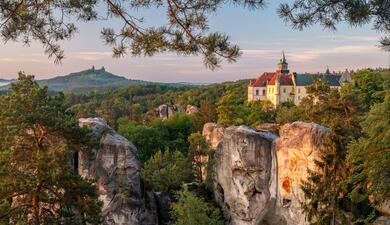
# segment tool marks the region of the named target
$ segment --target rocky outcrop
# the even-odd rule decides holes
[[[278,171],[278,183],[280,196],[278,200],[279,211],[286,219],[289,225],[297,224],[302,225],[306,224],[305,215],[302,211],[301,207],[301,203],[305,201],[304,195],[300,187],[303,180],[307,180],[308,176],[307,169],[316,170],[314,161],[319,159],[320,150],[323,145],[324,135],[330,130],[327,128],[313,123],[295,122],[293,123],[282,126],[279,131],[280,136],[274,143],[277,157]]]
[[[224,127],[215,123],[206,123],[203,128],[202,134],[206,141],[207,141],[210,143],[210,147],[215,150],[220,142],[222,141],[223,134],[225,129]]]
[[[170,117],[174,114],[174,108],[167,104],[163,104],[159,106],[158,107],[156,110],[160,118],[165,119],[169,118]]]
[[[199,111],[198,107],[193,105],[187,105],[186,108],[186,112],[187,114],[191,114],[195,113]]]
[[[215,156],[216,160],[215,169],[215,194],[217,202],[226,210],[228,219],[232,225],[256,225],[261,223],[275,206],[277,196],[276,189],[276,159],[272,147],[272,143],[276,136],[268,132],[256,132],[244,126],[238,127],[230,127],[226,129],[223,135],[222,142],[218,145]]]
[[[216,201],[224,208],[229,225],[306,225],[306,217],[301,208],[301,202],[305,200],[300,187],[301,181],[307,178],[307,168],[314,169],[314,160],[318,158],[318,152],[322,145],[323,137],[330,129],[311,123],[296,122],[280,127],[280,138],[268,131],[255,131],[246,127],[231,127],[224,129],[214,124],[206,124],[203,131],[205,137],[217,146],[215,157],[216,161],[214,170],[215,176],[215,193]],[[224,130],[216,133],[217,129]],[[217,138],[214,133],[220,134]]]
[[[390,225],[390,217],[382,216],[380,217],[379,217],[376,219],[372,225]]]
[[[390,216],[390,200],[382,202],[374,208],[376,208],[376,210],[378,210],[381,215],[383,215]]]
[[[104,120],[100,118],[79,119],[79,124],[81,127],[86,126],[90,127],[93,133],[94,138],[98,139],[100,143],[100,147],[88,155],[81,152],[79,154],[79,163],[78,167],[80,175],[85,178],[95,180],[98,190],[99,198],[103,203],[102,214],[104,225],[118,224],[125,225],[154,225],[159,224],[158,220],[156,199],[153,192],[144,192],[140,177],[141,163],[137,155],[137,150],[135,146],[125,138],[116,133],[112,128],[110,128]]]
[[[198,112],[199,110],[197,106],[189,105],[186,106],[186,109],[184,109],[184,107],[180,105],[175,105],[165,104],[161,104],[163,105],[159,105],[155,110],[156,115],[163,119],[163,120],[168,118],[175,114],[176,113],[181,113],[192,114]]]

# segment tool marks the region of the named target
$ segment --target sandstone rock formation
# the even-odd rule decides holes
[[[374,221],[373,225],[390,225],[390,217],[382,216],[380,217],[379,217]]]
[[[215,123],[206,123],[203,128],[202,134],[206,140],[207,141],[210,143],[210,147],[215,150],[220,142],[221,142],[225,128],[222,126]]]
[[[329,131],[329,129],[313,123],[295,122],[293,123],[282,126],[279,131],[280,136],[274,143],[277,157],[278,173],[278,182],[280,197],[278,201],[279,211],[285,217],[289,223],[287,224],[297,224],[302,225],[306,224],[305,218],[306,214],[302,213],[301,204],[305,199],[304,195],[300,187],[302,180],[306,180],[308,177],[307,169],[315,170],[314,160],[319,160],[319,151],[323,144],[324,135]]]
[[[165,119],[166,119],[173,115],[174,111],[172,107],[170,105],[166,104],[163,104],[159,106],[158,107],[156,110],[160,118]]]
[[[189,105],[187,105],[186,108],[186,113],[188,114],[192,114],[198,112],[199,110],[197,106]]]
[[[215,171],[215,195],[217,201],[225,211],[230,225],[306,225],[305,215],[302,211],[301,206],[304,196],[300,188],[301,180],[307,179],[307,168],[314,169],[314,159],[318,159],[318,152],[321,147],[324,134],[330,130],[326,128],[312,123],[295,122],[291,124],[284,125],[280,130],[279,138],[271,132],[265,131],[257,132],[246,127],[230,127],[221,132],[215,132],[219,129],[224,130],[215,124],[206,124],[203,131],[204,136],[212,143],[217,146]]]
[[[125,138],[116,133],[112,128],[110,128],[104,120],[100,118],[79,119],[79,124],[81,127],[86,126],[91,127],[94,137],[100,140],[100,147],[89,155],[79,152],[79,172],[82,177],[95,180],[98,188],[99,198],[103,203],[102,214],[105,225],[117,224],[126,225],[154,225],[158,224],[157,207],[155,197],[153,192],[145,192],[142,186],[140,177],[141,163],[137,155],[137,150],[135,146]]]
[[[255,225],[260,224],[273,209],[276,202],[277,195],[275,186],[276,184],[276,159],[272,147],[272,143],[276,136],[268,132],[256,132],[244,126],[238,127],[230,127],[226,129],[223,135],[222,142],[218,145],[216,153],[215,176],[215,194],[217,202],[226,210],[231,225]]]

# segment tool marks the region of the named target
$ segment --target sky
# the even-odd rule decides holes
[[[201,56],[184,57],[173,54],[162,54],[147,58],[127,56],[119,59],[112,58],[111,47],[104,45],[99,33],[103,27],[110,27],[119,28],[122,21],[116,20],[91,22],[86,24],[78,23],[79,31],[72,40],[60,43],[65,52],[65,58],[60,65],[54,64],[53,59],[48,59],[41,45],[37,43],[33,43],[28,47],[16,42],[0,43],[0,78],[7,79],[16,78],[19,71],[34,75],[38,80],[76,72],[90,68],[94,65],[97,69],[104,66],[106,70],[115,74],[133,79],[166,82],[188,82],[207,83],[243,79],[254,78],[264,72],[275,70],[282,51],[285,51],[290,71],[299,73],[310,72],[324,72],[328,66],[331,71],[343,71],[347,68],[351,69],[385,67],[390,68],[390,53],[382,51],[377,47],[380,34],[373,30],[371,24],[360,27],[351,27],[345,24],[340,24],[336,32],[325,30],[317,25],[301,31],[294,30],[283,22],[277,15],[276,11],[279,4],[290,0],[268,0],[267,8],[251,11],[230,5],[226,5],[219,10],[216,15],[209,16],[211,31],[218,31],[228,34],[231,38],[232,42],[239,45],[243,54],[235,64],[223,63],[222,68],[212,71],[208,69],[203,65]],[[148,10],[134,13],[144,17],[146,25],[160,23],[166,19],[165,12],[154,10]]]

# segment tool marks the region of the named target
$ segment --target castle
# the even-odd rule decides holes
[[[261,100],[268,100],[276,106],[284,102],[290,101],[297,105],[301,102],[302,99],[307,95],[305,87],[312,84],[315,76],[316,77],[321,80],[325,80],[331,88],[340,88],[345,83],[350,82],[350,75],[347,71],[341,75],[330,73],[329,69],[326,70],[325,74],[304,74],[290,73],[284,52],[283,52],[277,68],[276,72],[266,72],[261,75],[255,80],[250,80],[248,87],[248,101]]]

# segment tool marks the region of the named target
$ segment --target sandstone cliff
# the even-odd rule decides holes
[[[316,170],[314,161],[319,159],[320,148],[323,144],[323,140],[325,133],[331,131],[327,128],[313,123],[295,122],[291,124],[287,124],[281,127],[279,133],[280,137],[275,140],[274,144],[276,152],[278,165],[278,182],[280,197],[278,202],[280,208],[279,213],[283,214],[288,220],[290,224],[298,224],[302,225],[306,224],[305,218],[306,214],[302,213],[301,204],[305,199],[304,195],[300,187],[302,180],[307,180],[308,176],[307,169]]]
[[[82,177],[95,180],[98,188],[99,198],[103,203],[102,215],[104,220],[105,225],[117,224],[126,225],[154,225],[159,224],[157,212],[157,204],[154,192],[145,192],[142,187],[140,175],[141,163],[137,155],[137,150],[135,146],[125,138],[116,133],[112,128],[110,128],[104,120],[100,118],[79,119],[79,124],[81,127],[86,126],[91,127],[94,137],[98,139],[101,146],[90,155],[79,153],[79,162],[78,169]]]
[[[205,124],[203,135],[216,147],[215,184],[215,197],[225,212],[230,225],[306,225],[305,216],[300,207],[304,197],[300,187],[301,181],[307,178],[307,168],[314,168],[314,159],[318,159],[318,151],[322,144],[322,136],[329,131],[327,128],[311,123],[297,122],[280,127],[280,138],[271,132],[263,131],[257,132],[246,127],[230,127],[224,130],[216,124]],[[217,127],[221,132],[216,132]]]
[[[215,123],[206,123],[203,128],[202,134],[206,140],[207,141],[208,141],[212,149],[215,150],[220,142],[222,141],[223,135],[225,128],[222,126]]]

